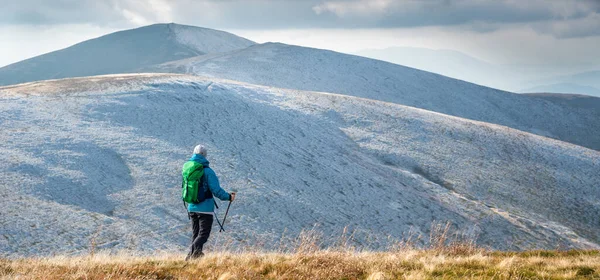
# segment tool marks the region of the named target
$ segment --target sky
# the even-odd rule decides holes
[[[456,50],[491,63],[509,65],[532,65],[574,71],[600,69],[600,0],[370,0],[104,0],[0,0],[0,67],[14,62],[69,46],[79,42],[116,31],[157,23],[171,22],[225,30],[260,43],[271,41],[328,49],[349,53],[367,49],[380,49],[398,46],[405,46]]]

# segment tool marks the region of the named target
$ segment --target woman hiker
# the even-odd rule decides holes
[[[197,204],[189,203],[187,208],[189,213],[190,220],[192,221],[192,241],[189,252],[186,258],[188,260],[199,258],[203,256],[203,245],[207,242],[212,228],[214,213],[215,202],[213,197],[216,197],[223,201],[234,201],[236,192],[228,193],[219,186],[219,181],[215,173],[209,166],[209,162],[206,158],[207,154],[207,150],[205,146],[201,145],[197,145],[194,149],[193,155],[189,161],[200,163],[203,167],[204,174],[200,179],[198,186],[199,197],[203,195],[203,200]],[[186,167],[187,163],[184,167],[184,173]]]

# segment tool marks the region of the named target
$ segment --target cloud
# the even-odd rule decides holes
[[[338,1],[326,1],[313,7],[314,12],[320,15],[331,13],[342,19],[360,20],[361,18],[370,17],[378,18],[378,27],[404,27],[461,24],[478,21],[492,23],[500,22],[504,23],[525,22],[533,22],[543,20],[580,18],[594,11],[595,1],[582,0],[564,1],[530,0],[526,1],[516,0],[401,0],[394,1],[386,0],[352,0]]]
[[[567,21],[555,21],[551,22],[534,24],[532,28],[542,34],[550,34],[558,38],[562,38],[566,39],[584,37],[595,36],[600,35],[600,14],[596,13],[583,18]]]
[[[263,29],[267,30],[309,28],[408,28],[428,26],[452,27],[480,32],[489,32],[501,29],[508,25],[519,24],[542,34],[550,34],[557,37],[565,38],[600,35],[599,21],[600,7],[600,0],[571,0],[567,1],[541,0],[343,0],[108,0],[104,1],[90,0],[56,0],[52,1],[40,0],[0,0],[7,1],[0,10],[0,24],[23,24],[27,25],[44,24],[89,24],[114,27],[131,27],[160,22],[175,22],[222,29]]]
[[[558,37],[573,37],[599,35],[600,31],[598,17],[600,13],[600,1],[594,0],[551,1],[545,0],[495,0],[491,1],[479,0],[371,0],[336,0],[326,1],[312,7],[316,15],[334,15],[340,23],[344,23],[350,26],[357,26],[372,28],[399,28],[429,26],[458,26],[476,31],[485,32],[495,31],[506,25],[520,24],[526,27],[530,27],[539,32],[554,35]]]
[[[393,0],[360,0],[358,1],[329,1],[313,7],[313,9],[318,15],[328,12],[332,12],[340,17],[344,17],[347,15],[356,14],[362,16],[367,16],[375,14],[382,14],[393,4]]]
[[[170,19],[169,14],[171,1],[167,0],[108,0],[104,1],[88,0],[55,0],[51,1],[39,0],[20,0],[16,1],[8,0],[1,0],[9,3],[2,3],[2,9],[0,9],[0,24],[9,25],[48,25],[71,24],[92,24],[100,26],[128,26],[151,23]]]

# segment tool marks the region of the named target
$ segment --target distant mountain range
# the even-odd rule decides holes
[[[358,55],[390,62],[411,67],[486,86],[517,92],[527,93],[534,92],[583,94],[595,96],[600,96],[600,71],[593,71],[572,75],[559,75],[548,73],[547,67],[541,67],[518,65],[498,65],[483,61],[463,53],[451,50],[436,50],[423,48],[405,47],[391,47],[393,48],[364,50],[356,53]]]
[[[582,94],[600,97],[600,71],[589,71],[587,72],[570,75],[559,76],[541,80],[535,82],[538,86],[522,90],[519,92],[525,92],[529,93],[533,92],[562,93]]]
[[[391,47],[393,48],[364,50],[354,53],[358,55],[390,62],[458,79],[486,86],[504,89],[511,88],[512,85],[507,85],[505,80],[499,79],[504,71],[501,67],[484,61],[454,50],[436,50],[423,48],[407,47]]]
[[[560,78],[558,78],[566,82],[579,83],[585,85],[591,86],[596,88],[600,88],[600,71],[587,71],[589,72],[585,72],[573,75]]]

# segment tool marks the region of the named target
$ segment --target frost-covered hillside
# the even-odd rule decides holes
[[[205,143],[209,148],[209,156],[224,188],[240,192],[232,207],[225,233],[214,232],[210,245],[227,240],[239,249],[247,246],[278,247],[280,237],[295,236],[301,229],[314,227],[328,234],[338,234],[347,226],[357,242],[372,248],[382,248],[389,239],[407,237],[410,232],[427,236],[432,222],[452,221],[454,229],[475,237],[480,244],[500,249],[559,248],[598,248],[600,243],[600,190],[600,152],[501,126],[459,118],[391,103],[341,95],[264,87],[223,80],[191,76],[147,74],[92,77],[24,84],[0,89],[0,198],[0,255],[20,255],[87,252],[93,243],[100,249],[133,249],[149,253],[155,250],[183,250],[189,239],[188,221],[180,199],[180,168],[196,143]]]
[[[134,72],[142,67],[195,56],[209,53],[224,52],[245,48],[254,44],[253,42],[226,32],[197,27],[174,24],[156,24],[135,29],[122,31],[114,33],[80,43],[73,46],[29,59],[0,68],[0,85],[6,85],[41,80],[96,75]]]
[[[323,50],[273,43],[257,45],[253,42],[226,32],[196,27],[173,24],[158,24],[119,32],[77,44],[71,47],[0,68],[0,85],[6,85],[39,80],[107,74],[143,72],[182,73],[226,79],[274,87],[337,93],[406,105],[469,119],[498,124],[594,149],[600,149],[600,108],[575,108],[566,103],[559,103],[498,90],[387,62]]]
[[[149,68],[154,72],[167,72],[190,73],[276,87],[337,93],[396,103],[470,119],[499,124],[595,149],[600,151],[600,112],[600,108],[582,110],[530,97],[489,88],[419,70],[381,61],[323,50],[273,43],[267,43],[228,53],[207,55],[164,64]]]

